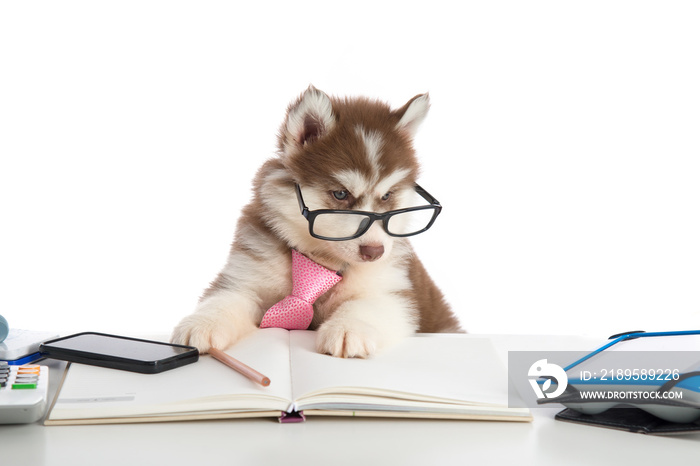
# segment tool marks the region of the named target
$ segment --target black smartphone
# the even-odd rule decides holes
[[[45,342],[39,348],[44,357],[54,359],[148,374],[158,373],[196,362],[199,357],[199,351],[194,347],[93,332],[86,332],[55,339]]]

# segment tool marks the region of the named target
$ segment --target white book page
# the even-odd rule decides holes
[[[227,411],[244,410],[287,410],[292,399],[290,383],[289,348],[289,332],[282,329],[265,329],[253,333],[225,352],[272,379],[269,387],[264,387],[252,381],[208,355],[201,356],[198,362],[157,374],[143,374],[72,363],[49,419],[85,419]]]
[[[292,364],[292,386],[294,394],[301,410],[304,402],[313,402],[311,396],[315,394],[339,395],[369,393],[384,397],[390,393],[420,395],[412,398],[431,400],[438,398],[449,401],[507,406],[507,374],[490,342],[487,338],[468,335],[447,335],[417,336],[406,339],[398,345],[369,359],[340,359],[315,352],[315,332],[292,331],[290,340]],[[338,396],[339,400],[346,397]]]

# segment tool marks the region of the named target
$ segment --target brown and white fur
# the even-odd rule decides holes
[[[202,297],[194,313],[184,318],[173,331],[172,342],[196,346],[203,354],[212,347],[226,348],[258,327],[266,310],[291,292],[291,247],[328,268],[342,272],[343,280],[316,301],[311,329],[317,329],[317,351],[339,357],[368,357],[416,332],[461,332],[459,323],[405,238],[389,237],[378,221],[360,238],[344,241],[327,241],[314,238],[309,234],[308,221],[301,215],[295,192],[295,183],[299,184],[309,209],[348,209],[381,212],[416,205],[413,189],[419,169],[412,143],[414,133],[429,109],[428,94],[418,95],[401,108],[393,111],[385,104],[364,98],[346,99],[332,98],[311,86],[290,106],[279,134],[279,153],[260,168],[254,180],[254,198],[243,210],[226,265]],[[348,196],[340,202],[332,193],[345,190]]]

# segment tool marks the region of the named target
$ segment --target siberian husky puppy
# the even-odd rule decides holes
[[[461,332],[459,323],[412,249],[407,237],[428,229],[441,209],[436,200],[416,184],[419,167],[412,145],[412,138],[429,108],[428,94],[417,95],[396,111],[383,103],[363,98],[332,98],[311,86],[289,107],[278,137],[278,155],[262,165],[254,180],[252,201],[243,209],[226,265],[203,295],[194,313],[184,318],[174,330],[171,341],[196,346],[203,354],[213,347],[225,349],[259,326],[265,311],[292,292],[291,248],[343,276],[342,280],[316,301],[310,328],[317,330],[317,351],[335,356],[366,358],[416,332]]]

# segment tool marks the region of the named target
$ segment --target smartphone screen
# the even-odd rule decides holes
[[[45,342],[41,347],[42,355],[48,358],[144,373],[156,373],[198,361],[198,350],[193,347],[160,342],[92,332],[85,332]]]

